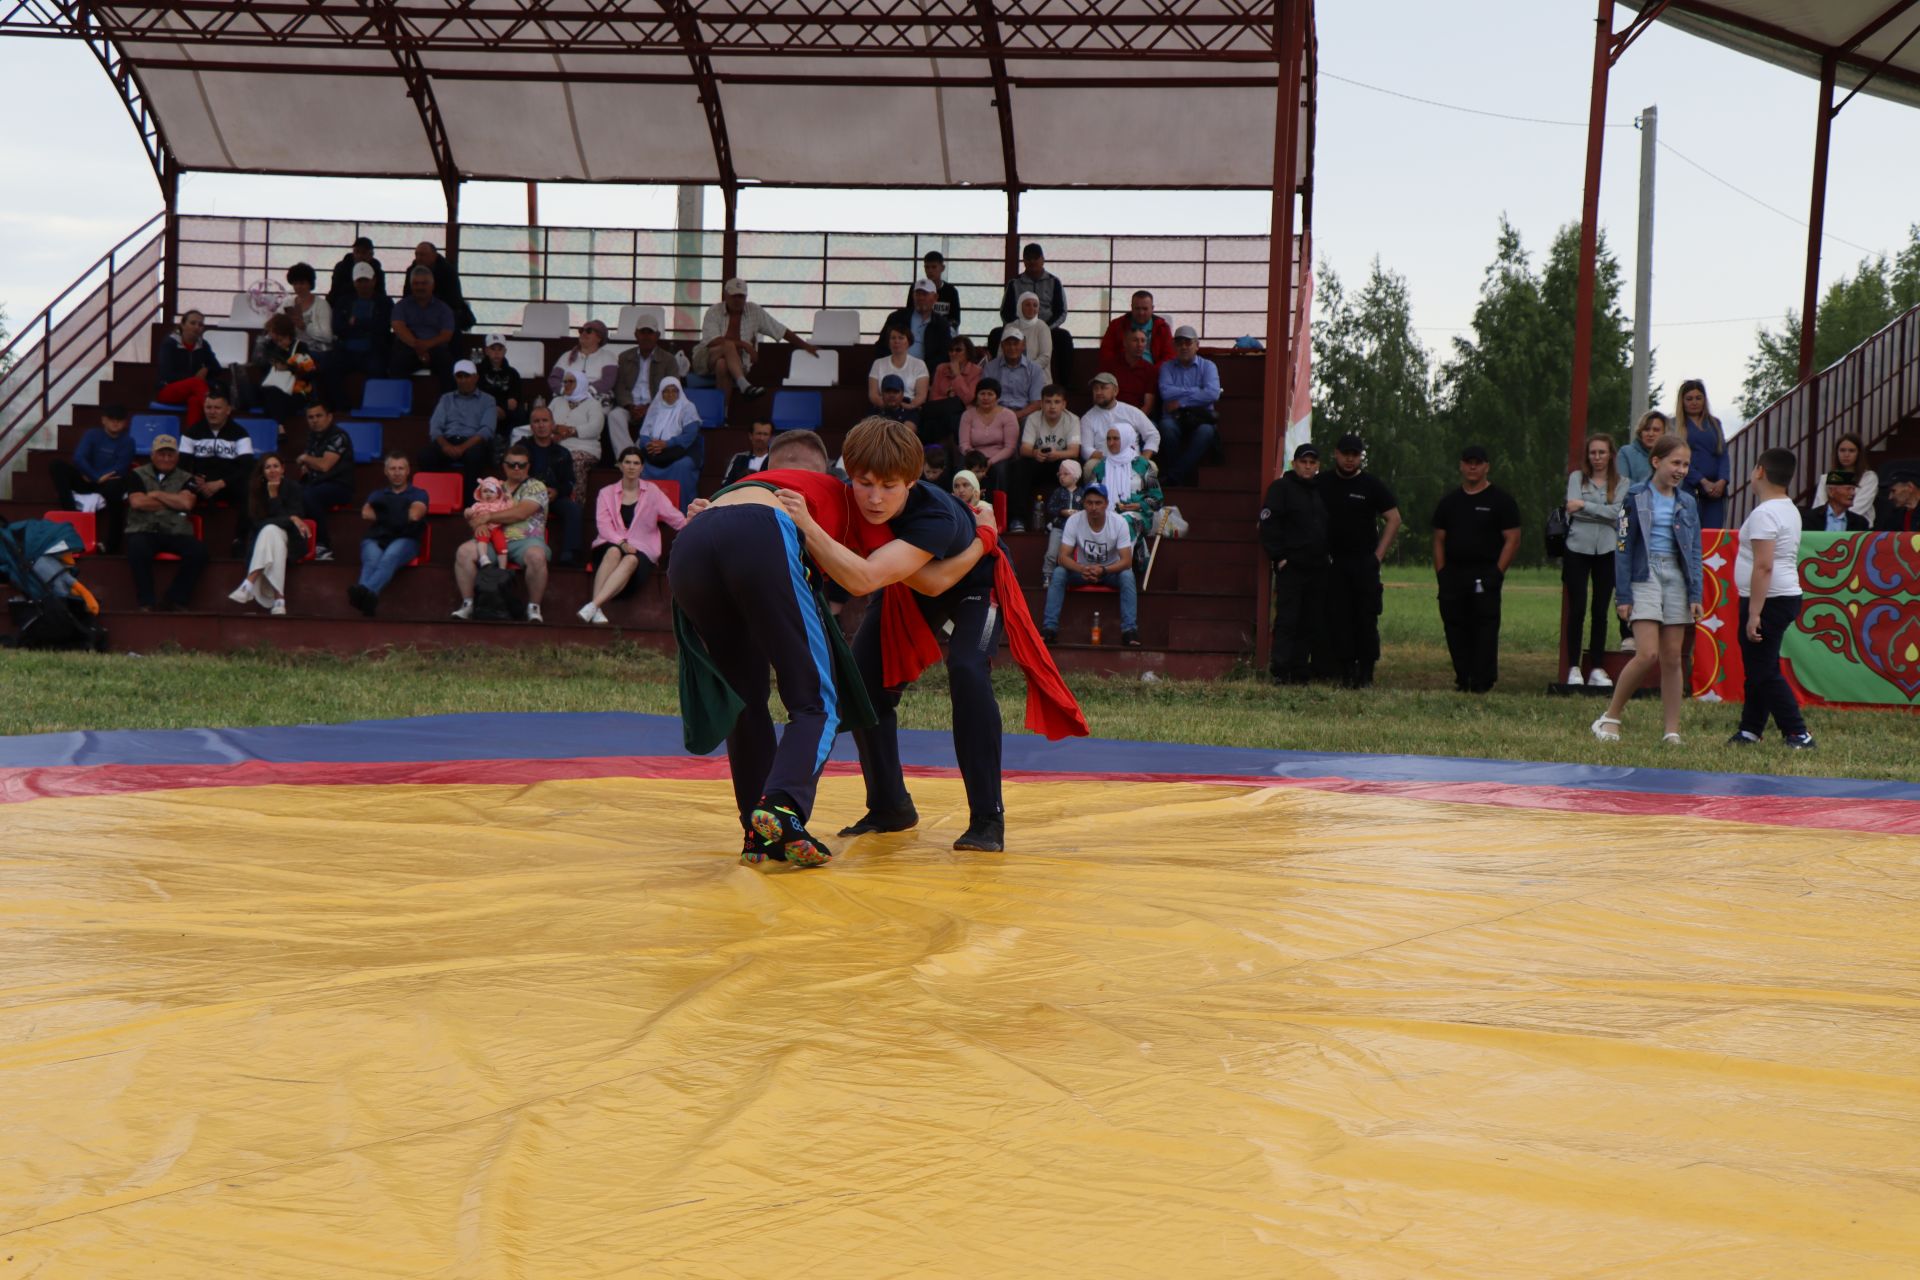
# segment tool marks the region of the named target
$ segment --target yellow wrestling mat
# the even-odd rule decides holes
[[[854,842],[831,869],[767,874],[741,867],[725,781],[603,778],[492,785],[236,786],[21,801],[0,809],[0,1277],[256,1278],[939,1277],[1890,1277],[1920,1276],[1920,838],[1672,817],[1583,815],[1277,787],[1107,781],[1013,782],[1007,791],[1013,854],[952,854],[965,806],[957,781],[915,779],[921,831]],[[818,811],[839,821],[861,809],[857,777],[826,781]]]

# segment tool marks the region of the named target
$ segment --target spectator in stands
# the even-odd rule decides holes
[[[429,370],[443,387],[448,382],[453,362],[453,342],[457,328],[455,313],[445,301],[435,296],[433,271],[417,264],[408,272],[408,293],[392,307],[391,330],[393,338],[387,370],[390,377],[409,377],[423,368]]]
[[[974,391],[983,372],[969,341],[957,335],[948,344],[947,359],[934,369],[928,400],[921,412],[919,433],[924,445],[940,445],[950,450],[956,442],[960,417],[971,404]]]
[[[1821,500],[1800,510],[1803,530],[1811,532],[1865,532],[1871,529],[1871,522],[1854,509],[1858,479],[1852,471],[1834,470],[1824,476],[1820,485]]]
[[[355,240],[350,250],[333,268],[330,285],[327,295],[337,317],[346,304],[359,293],[355,282],[363,278],[371,281],[372,292],[384,298],[387,294],[384,269],[375,254],[373,242],[363,235]]]
[[[1857,477],[1850,509],[1871,524],[1875,516],[1878,497],[1878,476],[1867,463],[1867,454],[1862,436],[1853,432],[1841,434],[1835,445],[1830,470],[1846,471]],[[1817,508],[1828,505],[1827,482],[1824,473],[1815,493],[1813,505]]]
[[[277,455],[267,455],[248,483],[245,508],[248,572],[240,585],[228,597],[237,604],[257,603],[275,616],[286,616],[286,574],[288,565],[304,556],[308,542],[306,505],[301,486],[290,477]]]
[[[1291,469],[1269,485],[1263,499],[1259,522],[1260,544],[1272,563],[1274,612],[1269,668],[1272,679],[1281,684],[1304,685],[1310,680],[1315,665],[1326,667],[1321,651],[1325,644],[1325,587],[1329,572],[1330,517],[1319,482],[1320,456],[1312,442],[1302,442],[1294,451]]]
[[[1073,337],[1065,327],[1068,309],[1064,287],[1059,278],[1046,271],[1044,253],[1039,243],[1029,243],[1023,250],[1021,272],[1008,281],[1001,300],[1000,315],[1003,322],[1011,322],[1018,316],[1020,295],[1031,292],[1037,296],[1039,316],[1051,329],[1052,353],[1051,366],[1058,375],[1050,380],[1065,382],[1073,376]],[[989,340],[997,349],[1000,345],[1001,332]]]
[[[634,444],[632,424],[635,415],[643,419],[656,390],[664,379],[683,375],[681,358],[674,352],[660,345],[656,323],[650,314],[643,313],[636,323],[634,333],[635,345],[618,356],[612,390],[613,406],[607,416],[608,435],[616,456]]]
[[[565,375],[560,392],[550,403],[557,436],[570,455],[573,474],[573,490],[584,502],[587,496],[589,475],[599,461],[603,444],[605,413],[599,400],[577,374],[569,372]]]
[[[544,483],[529,477],[530,455],[524,443],[509,446],[503,460],[504,482],[511,505],[503,510],[482,512],[468,508],[468,523],[476,536],[463,542],[455,558],[455,579],[463,601],[451,616],[462,621],[471,618],[481,548],[492,545],[478,539],[497,525],[505,535],[507,560],[524,568],[528,602],[526,620],[537,624],[544,621],[541,607],[549,577],[548,550],[545,534],[550,495]]]
[[[204,544],[196,535],[191,515],[197,503],[190,473],[179,467],[178,440],[171,435],[160,435],[152,443],[149,463],[133,470],[127,500],[125,550],[140,612],[171,612],[186,608],[208,559]],[[161,553],[179,557],[179,567],[164,597],[157,600],[153,577],[153,563]]]
[[[1056,473],[1057,484],[1046,497],[1043,515],[1048,536],[1048,547],[1044,557],[1041,581],[1043,588],[1050,585],[1057,563],[1065,522],[1075,512],[1081,509],[1080,498],[1081,465],[1075,458],[1066,458],[1059,463]]]
[[[750,383],[747,377],[762,339],[787,340],[811,354],[818,354],[818,349],[748,299],[746,283],[736,277],[723,282],[723,300],[709,308],[703,320],[701,341],[691,353],[692,372],[713,378],[720,384],[729,381],[737,392],[751,398],[764,394],[764,388]]]
[[[976,485],[983,493],[993,491],[987,482],[993,465],[987,454],[978,449],[969,449],[963,452],[960,469],[971,472],[975,476]]]
[[[236,383],[243,382],[250,393],[242,398],[257,406],[285,430],[287,423],[299,420],[314,394],[318,366],[313,357],[297,339],[293,322],[286,313],[276,313],[266,319],[263,334],[255,340],[252,355],[244,370],[244,378],[236,377]]]
[[[204,398],[212,386],[221,384],[226,375],[221,363],[204,341],[205,319],[199,310],[187,310],[182,316],[178,330],[164,338],[155,355],[155,383],[158,389],[153,398],[160,403],[185,405],[184,427],[192,427],[201,420]]]
[[[926,364],[918,357],[909,353],[911,342],[909,333],[897,323],[890,323],[882,334],[888,353],[875,360],[870,369],[868,381],[869,403],[876,408],[881,405],[881,382],[890,375],[899,378],[903,385],[904,404],[909,408],[918,409],[927,399],[931,375]]]
[[[1223,392],[1216,363],[1198,354],[1198,334],[1191,326],[1181,326],[1174,331],[1174,357],[1159,366],[1158,385],[1160,408],[1161,449],[1158,456],[1163,465],[1163,481],[1169,485],[1193,484],[1200,464],[1213,452],[1218,430],[1217,406]]]
[[[637,446],[622,450],[618,460],[620,482],[603,487],[596,501],[596,535],[590,556],[595,577],[592,599],[578,611],[581,621],[604,625],[610,621],[603,611],[605,603],[636,594],[649,578],[661,558],[661,523],[677,530],[684,527],[687,517],[659,488],[643,479],[644,455]]]
[[[932,311],[945,323],[950,334],[958,334],[962,326],[962,312],[958,288],[945,279],[946,264],[943,254],[936,250],[930,250],[924,255],[922,279],[934,286],[935,298]],[[915,306],[914,294],[920,290],[918,281],[907,298],[907,309]],[[915,353],[932,363],[924,351],[928,349],[938,352],[941,348],[938,344]]]
[[[923,458],[922,479],[939,488],[949,487],[950,475],[949,461],[952,455],[944,444],[924,445]]]
[[[1024,354],[1024,340],[1016,329],[1009,327],[1000,336],[1000,353],[982,366],[981,380],[992,379],[999,385],[999,404],[1023,421],[1030,414],[1039,410],[1043,391],[1048,382],[1038,365]]]
[[[1599,433],[1586,439],[1584,467],[1568,475],[1565,508],[1570,522],[1566,550],[1562,558],[1563,595],[1566,612],[1562,630],[1575,650],[1565,684],[1610,687],[1612,682],[1603,665],[1613,601],[1618,523],[1629,482],[1618,472],[1612,437]],[[1578,648],[1583,626],[1589,635],[1584,662]],[[1590,582],[1594,596],[1589,612],[1587,592]]]
[[[527,420],[523,375],[508,362],[505,337],[497,334],[486,337],[482,360],[476,364],[479,390],[495,401],[495,433],[504,438],[510,438]]]
[[[1117,425],[1125,428],[1123,435],[1132,434],[1134,445],[1144,457],[1156,458],[1160,444],[1159,432],[1150,419],[1137,408],[1118,400],[1118,381],[1111,373],[1103,372],[1096,375],[1089,384],[1094,405],[1081,418],[1082,432],[1081,457],[1083,464],[1101,460],[1105,452],[1109,428]]]
[[[1082,509],[1068,518],[1063,529],[1059,557],[1047,592],[1041,636],[1051,645],[1055,640],[1068,586],[1108,586],[1118,591],[1123,646],[1140,647],[1137,610],[1137,583],[1132,569],[1134,536],[1126,522],[1110,513],[1107,494],[1102,484],[1087,484],[1081,495]]]
[[[1001,333],[1016,330],[1022,334],[1025,352],[1040,368],[1049,381],[1053,381],[1051,328],[1040,317],[1038,296],[1031,292],[1022,294],[1016,302],[1016,316]]]
[[[198,494],[202,503],[220,502],[224,505],[244,506],[248,483],[255,468],[256,458],[252,439],[248,432],[233,420],[231,403],[224,390],[216,389],[206,397],[204,421],[183,433],[180,443],[182,466],[199,479]],[[236,534],[235,556],[245,553]]]
[[[1057,384],[1049,384],[1042,389],[1040,411],[1027,417],[1022,426],[1018,460],[1013,470],[1014,480],[1010,490],[1010,532],[1025,532],[1030,509],[1036,504],[1035,489],[1041,477],[1057,472],[1060,461],[1073,458],[1077,474],[1081,445],[1081,420],[1067,409],[1065,388]],[[1034,528],[1041,527],[1036,515]]]
[[[353,489],[354,454],[351,439],[336,423],[330,407],[323,399],[309,406],[306,412],[308,439],[304,452],[296,458],[297,481],[305,500],[304,515],[316,525],[316,561],[333,560],[328,514],[331,507],[350,505]]]
[[[1682,432],[1690,447],[1691,460],[1685,483],[1698,504],[1702,530],[1725,527],[1726,499],[1731,480],[1725,435],[1720,420],[1711,413],[1704,383],[1696,378],[1681,383],[1675,423],[1685,428]]]
[[[592,318],[579,328],[576,345],[561,357],[549,372],[547,380],[551,398],[562,395],[564,378],[571,373],[579,379],[582,389],[597,398],[610,398],[619,372],[619,356],[605,347],[609,335],[604,322]]]
[[[704,460],[704,444],[700,411],[683,392],[678,377],[663,380],[642,424],[640,447],[646,459],[643,475],[652,480],[673,480],[679,487],[678,504],[683,513],[696,496],[696,487]]]
[[[1154,463],[1142,456],[1124,428],[1117,424],[1109,427],[1104,456],[1091,475],[1107,490],[1110,512],[1127,521],[1137,541],[1144,538],[1163,498],[1158,471]]]
[[[393,302],[377,287],[375,267],[359,262],[352,269],[349,293],[342,297],[329,296],[337,345],[339,376],[343,378],[349,372],[381,377],[387,372],[393,332]]]
[[[101,518],[97,523],[97,535],[103,548],[110,553],[119,551],[125,522],[128,493],[137,489],[132,478],[135,455],[128,410],[124,405],[108,404],[100,409],[101,425],[85,431],[70,460],[56,458],[51,465],[51,476],[62,510],[81,510],[76,494],[96,495],[102,500]]]
[[[425,267],[432,273],[434,285],[434,295],[448,306],[454,314],[456,332],[467,332],[475,327],[475,318],[471,307],[467,304],[457,272],[451,262],[438,252],[437,248],[431,241],[423,241],[415,246],[413,268]]]
[[[1123,403],[1136,407],[1150,418],[1156,417],[1159,366],[1147,355],[1147,334],[1137,330],[1129,330],[1121,340],[1122,354],[1119,360],[1110,364],[1103,353],[1101,359],[1102,371],[1111,374],[1116,378],[1118,399]]]
[[[412,467],[403,450],[388,450],[382,463],[386,485],[367,496],[360,513],[370,526],[360,545],[361,574],[357,583],[347,589],[348,600],[365,616],[372,617],[377,609],[380,595],[398,571],[420,554],[429,502],[427,493],[412,483]]]
[[[550,406],[538,405],[531,412],[527,436],[513,441],[527,448],[529,456],[528,478],[538,480],[547,488],[549,496],[547,541],[559,565],[570,566],[581,563],[585,525],[585,487],[576,487],[575,456],[562,440]]]
[[[1129,312],[1115,317],[1104,332],[1100,346],[1103,368],[1117,364],[1123,356],[1125,334],[1139,331],[1147,340],[1147,356],[1156,366],[1174,355],[1172,330],[1166,319],[1155,314],[1154,297],[1150,291],[1138,290],[1131,295]]]
[[[1670,420],[1665,413],[1656,409],[1651,409],[1643,413],[1635,427],[1633,440],[1618,454],[1618,469],[1630,485],[1641,483],[1651,477],[1651,450],[1670,429]]]
[[[465,478],[465,492],[469,499],[479,478],[490,471],[493,454],[495,407],[492,397],[480,393],[477,367],[470,361],[462,360],[452,366],[454,389],[440,396],[430,416],[430,439],[416,461],[418,471],[460,471]]]
[[[286,278],[294,293],[283,309],[294,324],[296,337],[316,362],[318,384],[332,401],[337,402],[342,390],[339,381],[342,359],[336,348],[337,339],[333,329],[332,307],[327,298],[316,295],[317,277],[314,267],[302,261],[289,268]]]
[[[872,415],[913,425],[917,428],[919,421],[919,410],[909,405],[907,401],[905,386],[899,375],[889,373],[880,380],[880,403],[872,409]]]
[[[1488,482],[1489,458],[1484,446],[1468,445],[1460,455],[1461,487],[1442,497],[1431,518],[1433,564],[1437,576],[1439,609],[1454,670],[1457,691],[1487,693],[1497,680],[1501,598],[1505,574],[1517,552],[1521,533],[1520,511],[1513,497]]]
[[[1920,532],[1920,468],[1906,466],[1894,470],[1888,477],[1888,502],[1873,526],[1875,532]]]
[[[988,466],[982,485],[983,491],[989,493],[1006,489],[1011,484],[1014,462],[1018,455],[1022,427],[1012,411],[1000,405],[1000,386],[994,378],[983,376],[976,386],[974,403],[963,413],[960,424],[959,441],[961,449],[968,452],[977,451],[985,456]]]
[[[770,422],[756,422],[750,426],[747,449],[737,453],[730,458],[724,474],[721,487],[730,486],[765,468],[774,430]]]
[[[896,328],[908,334],[907,354],[924,364],[947,349],[954,331],[937,310],[938,288],[932,280],[923,277],[915,283],[908,306],[890,313],[881,327],[879,357],[885,359],[893,352],[890,335]]]

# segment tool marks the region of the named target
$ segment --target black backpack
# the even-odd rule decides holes
[[[473,618],[477,620],[512,621],[525,621],[526,607],[515,575],[504,565],[490,558],[476,570]]]

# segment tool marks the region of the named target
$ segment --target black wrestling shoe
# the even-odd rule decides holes
[[[876,833],[889,833],[909,830],[915,827],[918,821],[917,809],[910,805],[904,810],[892,813],[877,813],[870,811],[857,822],[842,829],[837,833],[842,837],[850,837]]]
[[[952,847],[957,851],[977,851],[998,852],[1004,850],[1004,818],[997,817],[973,822],[962,836],[955,841]]]

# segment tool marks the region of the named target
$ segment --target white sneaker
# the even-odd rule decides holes
[[[286,604],[284,598],[280,598],[275,600],[269,611],[271,616],[278,617],[284,617],[287,613]]]
[[[590,600],[577,611],[577,615],[583,623],[592,623],[597,620],[596,615],[599,611]]]
[[[1596,667],[1589,672],[1587,679],[1587,685],[1591,687],[1610,688],[1613,683],[1604,668]]]
[[[526,612],[526,621],[530,623],[544,623],[544,618],[539,604],[528,604]]]
[[[1619,647],[1622,652],[1633,653],[1637,651],[1637,644],[1635,639],[1631,634],[1622,639]]]
[[[244,580],[239,586],[229,594],[229,599],[238,604],[245,605],[254,601],[254,590],[251,580]]]
[[[460,620],[470,620],[472,616],[474,607],[472,599],[466,599],[450,614],[454,618]]]
[[[1565,684],[1569,686],[1578,686],[1583,685],[1584,681],[1580,669],[1576,666],[1569,667],[1566,677]]]
[[[1604,715],[1595,720],[1590,727],[1593,736],[1603,742],[1617,742],[1620,738],[1620,721]]]
[[[593,611],[591,622],[597,625],[610,625],[611,620],[602,609],[596,607]]]
[[[1663,735],[1663,745],[1678,746],[1683,745],[1681,734],[1676,733],[1667,733]]]

